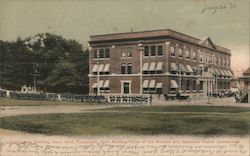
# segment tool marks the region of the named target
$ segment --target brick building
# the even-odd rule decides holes
[[[232,74],[230,66],[231,62],[231,54],[230,50],[221,46],[217,45],[208,37],[203,39],[199,39],[168,29],[163,30],[158,30],[137,32],[110,34],[90,36],[89,70],[89,93],[92,94],[98,93],[103,94],[105,93],[120,94],[175,94],[179,91],[183,94],[206,94],[210,91],[227,91],[230,87],[230,81]]]

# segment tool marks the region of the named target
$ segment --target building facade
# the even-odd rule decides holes
[[[231,63],[231,54],[230,50],[221,46],[214,44],[210,38],[199,39],[168,29],[160,30],[112,34],[90,36],[89,61],[89,93],[92,94],[142,94],[165,94],[170,95],[179,92],[183,94],[207,94],[209,90],[215,92],[230,90],[230,80],[232,77],[232,72],[230,67]]]

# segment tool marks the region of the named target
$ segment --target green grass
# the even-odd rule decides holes
[[[0,98],[0,106],[39,106],[56,105],[77,105],[90,104],[90,103],[74,102],[57,101],[48,101],[32,100],[21,100],[5,98]],[[92,106],[95,103],[91,103]]]
[[[166,134],[189,135],[250,135],[250,108],[222,107],[191,106],[168,106],[166,107],[142,107],[120,108],[106,109],[110,111],[108,112],[78,113],[70,114],[54,114],[32,115],[26,115],[0,118],[0,128],[36,133],[40,133],[50,135],[157,135]],[[114,112],[109,110],[116,110]]]
[[[246,112],[250,112],[250,108],[237,107],[223,106],[206,106],[188,105],[179,105],[175,106],[171,105],[172,106],[162,106],[144,107],[116,107],[104,109],[104,110],[115,111],[120,111],[139,112],[209,112],[220,113],[218,112],[225,113],[233,113]]]

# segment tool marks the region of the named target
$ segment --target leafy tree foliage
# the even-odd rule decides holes
[[[34,36],[23,39],[22,40],[19,36],[15,42],[0,41],[0,87],[7,89],[20,90],[22,85],[33,85],[34,77],[33,75],[35,74],[37,89],[47,92],[57,92],[82,93],[88,93],[88,50],[83,50],[81,44],[74,40],[67,40],[60,36],[53,34],[47,33],[45,34],[38,34]]]

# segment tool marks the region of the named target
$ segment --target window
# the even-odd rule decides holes
[[[228,67],[230,67],[230,59],[228,59]]]
[[[224,66],[227,66],[227,61],[224,57]]]
[[[174,46],[170,46],[170,54],[171,56],[175,56],[175,47]]]
[[[132,57],[132,49],[133,48],[129,47],[127,49],[127,57]]]
[[[186,83],[186,90],[190,90],[190,80],[187,80]]]
[[[155,56],[156,54],[156,46],[151,46],[151,56]]]
[[[144,48],[144,56],[149,56],[149,48],[150,47],[146,46]]]
[[[180,58],[183,57],[183,49],[181,48],[179,48],[179,56]]]
[[[220,63],[221,67],[223,64],[223,60],[224,59],[220,58]]]
[[[126,53],[125,48],[121,48],[121,57],[126,57]]]
[[[190,50],[187,49],[185,52],[186,56],[185,54],[186,59],[190,59]]]
[[[203,54],[200,54],[199,57],[199,61],[201,62],[205,61],[203,59]]]
[[[218,65],[221,65],[221,60],[222,59],[218,58]]]
[[[181,79],[181,88],[179,89],[184,90],[184,88],[186,85],[186,81],[187,80]]]
[[[196,60],[196,52],[194,50],[192,53],[192,59],[195,60]]]
[[[212,63],[212,55],[209,55],[208,63]]]
[[[200,86],[199,90],[203,90],[203,81],[200,81],[200,83],[199,88]]]
[[[163,55],[163,48],[160,44],[160,46],[158,46],[157,51],[158,49],[158,54],[156,55],[161,56]]]
[[[104,58],[104,49],[100,49],[99,52],[99,58]]]
[[[123,93],[125,94],[129,94],[130,92],[130,83],[128,82],[124,82],[123,85]]]
[[[218,63],[218,57],[216,57],[218,56],[214,57],[214,64],[217,65]]]
[[[192,88],[194,92],[196,89],[196,80],[193,80]]]
[[[128,74],[132,74],[132,63],[128,63]]]
[[[105,51],[105,58],[110,58],[110,49],[106,48]]]
[[[205,62],[208,62],[209,58],[209,57],[206,53],[205,58]]]
[[[98,50],[96,48],[94,51],[94,58],[98,58]]]
[[[127,64],[123,63],[121,65],[121,74],[125,74],[126,72],[126,65]]]
[[[123,47],[125,48],[121,48],[121,57],[125,57],[123,58],[128,57],[132,57],[132,48],[130,47]]]

